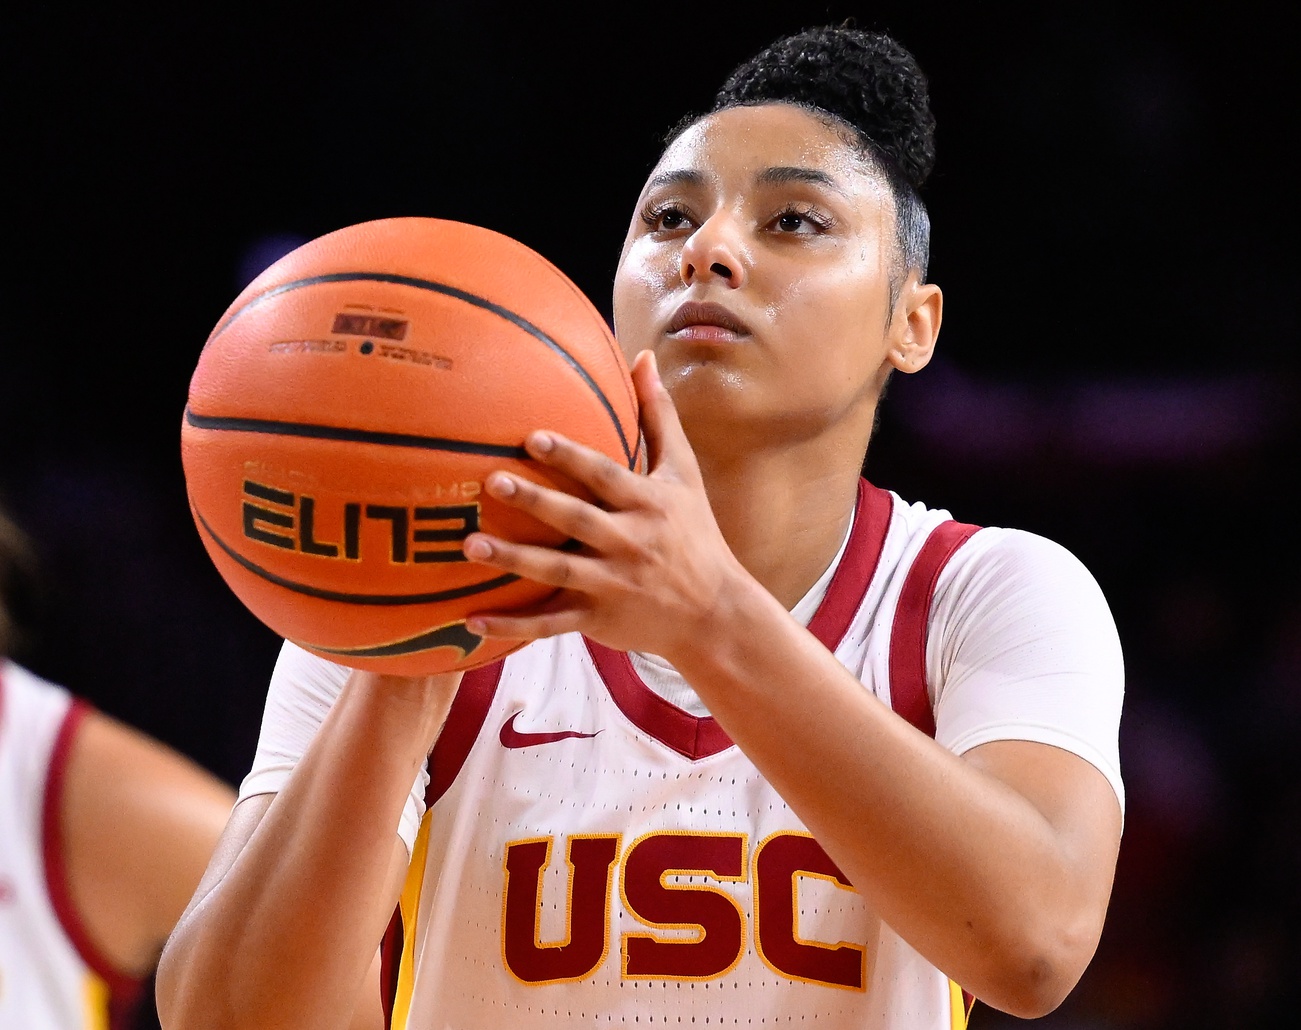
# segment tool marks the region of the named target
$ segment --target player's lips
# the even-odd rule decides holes
[[[725,307],[715,303],[690,301],[681,305],[670,320],[666,328],[667,333],[681,337],[709,339],[728,339],[750,335],[750,328]]]

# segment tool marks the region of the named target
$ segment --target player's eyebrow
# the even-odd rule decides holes
[[[756,177],[756,185],[768,186],[799,182],[824,187],[843,196],[848,196],[844,188],[829,174],[818,169],[800,166],[774,166],[763,169]],[[657,174],[646,183],[646,192],[685,186],[699,187],[706,183],[705,174],[693,169],[675,169]]]
[[[660,173],[652,177],[646,184],[646,191],[655,190],[686,185],[695,186],[700,186],[704,184],[705,178],[701,172],[690,169],[678,169]]]
[[[832,176],[818,169],[799,166],[772,166],[761,171],[756,178],[759,185],[779,185],[787,183],[805,183],[825,187],[845,197],[845,191]]]

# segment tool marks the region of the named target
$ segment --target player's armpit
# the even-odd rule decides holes
[[[234,789],[184,755],[101,712],[86,713],[72,740],[62,787],[59,824],[67,892],[86,933],[103,957],[124,973],[142,977],[152,970],[163,944],[193,894],[235,802]]]

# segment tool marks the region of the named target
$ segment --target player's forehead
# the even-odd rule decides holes
[[[704,116],[688,126],[665,149],[645,184],[647,193],[660,184],[686,180],[736,189],[773,181],[772,169],[805,170],[826,181],[828,187],[851,197],[861,193],[878,197],[880,184],[874,168],[844,128],[831,119],[793,104],[772,103],[733,107]]]

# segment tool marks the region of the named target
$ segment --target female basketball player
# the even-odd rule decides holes
[[[273,676],[258,757],[216,858],[163,958],[158,999],[166,1027],[338,1026],[379,1016],[381,995],[394,1025],[417,1028],[793,1021],[828,1027],[963,1026],[971,996],[1021,1017],[1050,1012],[1076,984],[1096,948],[1106,911],[1123,819],[1117,748],[1123,664],[1112,616],[1092,576],[1062,547],[1021,530],[971,527],[862,481],[861,466],[887,379],[925,367],[941,324],[942,293],[926,280],[928,220],[918,194],[933,161],[926,83],[908,53],[887,37],[829,28],[785,39],[737,69],[709,112],[674,133],[636,203],[614,285],[615,329],[633,364],[651,467],[636,475],[542,427],[527,441],[531,456],[588,486],[595,505],[497,473],[484,488],[584,544],[577,554],[473,535],[464,544],[470,559],[560,588],[539,611],[472,617],[471,632],[535,641],[498,664],[464,676],[408,680],[352,673],[287,645]],[[388,928],[382,984],[366,972]]]
[[[0,511],[0,1027],[58,1030],[124,1030],[143,1007],[143,990],[165,939],[193,893],[236,798],[233,788],[185,756],[128,726],[8,658],[14,635],[8,588],[33,574],[34,558],[25,534]]]

